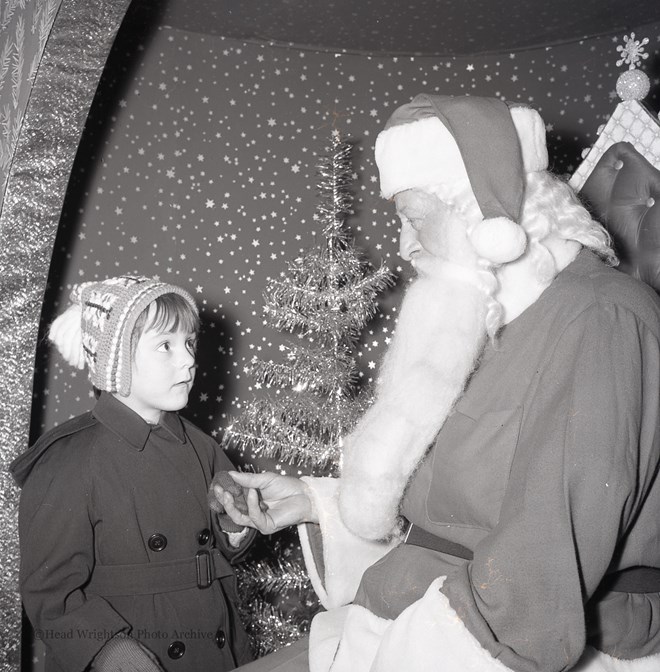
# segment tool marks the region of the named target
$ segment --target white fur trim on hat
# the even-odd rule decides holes
[[[522,106],[511,106],[510,112],[520,143],[525,173],[538,172],[548,169],[548,155],[546,143],[546,134],[545,125],[539,113],[534,109]]]
[[[455,185],[460,188],[470,184],[460,151],[451,133],[438,117],[428,117],[411,123],[392,126],[378,134],[375,148],[376,162],[380,171],[380,188],[383,198],[390,198],[401,191],[441,184],[450,188]],[[548,151],[545,138],[545,124],[539,113],[530,107],[515,105],[510,108],[511,116],[520,143],[525,173],[534,173],[548,168]]]
[[[471,185],[458,147],[451,133],[438,117],[429,117],[412,123],[393,126],[378,135],[375,145],[375,158],[380,171],[380,186],[382,196],[387,199],[404,190],[439,185],[449,188],[462,189]]]
[[[459,148],[450,132],[438,117],[429,117],[410,123],[393,126],[379,133],[375,145],[375,158],[379,168],[381,193],[384,198],[390,198],[397,193],[409,189],[439,185],[459,189],[470,184],[465,166]],[[520,143],[525,173],[542,171],[548,169],[548,158],[545,125],[539,113],[534,109],[522,106],[511,106],[510,112]]]

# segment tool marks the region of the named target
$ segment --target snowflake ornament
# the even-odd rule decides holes
[[[649,43],[649,39],[644,37],[641,41],[635,39],[635,33],[631,32],[630,37],[626,35],[623,37],[624,45],[617,46],[617,51],[622,54],[622,58],[616,62],[617,68],[624,64],[628,64],[630,70],[636,68],[641,60],[648,58],[649,54],[645,53],[644,46]]]
[[[642,100],[648,93],[650,89],[650,82],[648,76],[641,71],[636,69],[641,60],[648,58],[649,54],[645,52],[644,47],[649,41],[648,37],[641,40],[635,40],[635,33],[623,37],[624,45],[618,45],[617,50],[622,56],[616,63],[617,67],[627,64],[629,69],[620,75],[616,84],[616,92],[623,101],[634,100]]]

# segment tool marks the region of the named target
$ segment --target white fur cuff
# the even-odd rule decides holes
[[[307,570],[314,589],[324,607],[328,609],[346,604],[353,600],[364,571],[398,544],[398,540],[388,543],[384,543],[365,540],[352,533],[344,524],[339,514],[338,503],[338,493],[339,479],[303,477],[303,481],[308,485],[313,504],[318,514],[322,534],[323,546],[322,554],[325,573],[322,577],[315,562],[307,525],[297,526]]]

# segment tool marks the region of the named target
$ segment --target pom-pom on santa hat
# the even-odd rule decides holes
[[[120,394],[124,396],[130,395],[132,363],[132,336],[134,327],[139,316],[158,297],[171,293],[180,295],[188,302],[194,314],[199,314],[193,297],[179,287],[140,276],[120,276],[100,281],[94,281],[80,284],[74,287],[70,296],[72,305],[54,321],[49,330],[49,338],[55,345],[68,363],[82,369],[87,364],[90,381],[97,389]]]
[[[469,232],[470,240],[480,256],[496,264],[511,262],[522,254],[526,245],[526,235],[518,224],[524,195],[524,173],[547,170],[548,160],[543,120],[535,110],[521,106],[510,106],[499,99],[468,96],[457,97],[421,94],[394,112],[376,141],[375,156],[380,175],[381,194],[387,199],[407,189],[443,186],[455,193],[468,186],[473,193],[485,219]]]

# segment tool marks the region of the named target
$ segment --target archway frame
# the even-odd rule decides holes
[[[28,447],[35,356],[41,311],[54,244],[69,178],[92,101],[117,32],[130,4],[130,0],[36,0],[52,22],[36,71],[25,110],[17,121],[21,126],[13,151],[0,212],[0,392],[2,403],[0,414],[0,559],[0,610],[3,615],[3,627],[0,631],[0,672],[18,672],[21,668],[21,605],[18,590],[19,556],[18,531],[18,509],[19,491],[7,471],[10,462]]]

